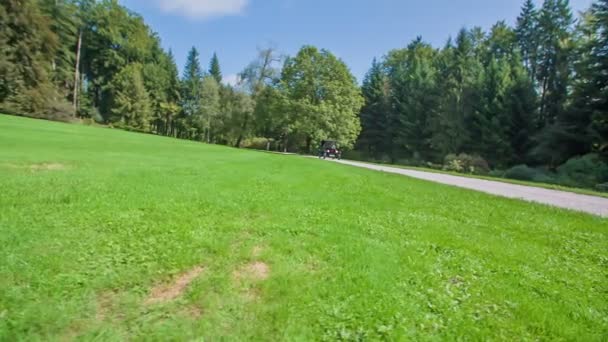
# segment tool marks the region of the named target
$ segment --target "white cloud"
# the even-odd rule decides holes
[[[230,74],[232,75],[224,76],[223,79],[223,83],[227,85],[233,86],[233,87],[238,85],[240,81],[240,79],[239,75],[235,74]]]
[[[203,19],[232,15],[237,15],[242,13],[248,5],[249,0],[156,0],[161,9],[165,12],[185,16],[190,18]]]

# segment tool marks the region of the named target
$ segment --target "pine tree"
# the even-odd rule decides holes
[[[219,60],[216,53],[214,53],[212,59],[211,59],[208,73],[215,79],[218,84],[221,84],[223,79],[220,67]]]
[[[505,57],[497,56],[493,56],[483,74],[482,82],[479,89],[480,96],[476,104],[476,109],[475,114],[471,120],[471,131],[475,141],[470,150],[482,156],[493,166],[505,167],[508,163],[509,159],[512,154],[509,136],[512,119],[508,109],[508,98],[511,85],[511,72],[509,62]]]
[[[52,80],[52,64],[59,44],[57,36],[52,30],[52,23],[48,17],[43,14],[37,1],[29,0],[7,0],[0,3],[0,17],[2,24],[0,28],[0,42],[2,42],[2,52],[0,56],[0,105],[6,109],[14,112],[40,115],[49,111],[56,93]]]
[[[407,47],[404,57],[389,73],[391,88],[391,107],[394,111],[391,124],[393,132],[394,153],[419,161],[428,160],[435,156],[431,148],[431,119],[438,109],[439,100],[437,92],[436,80],[437,72],[434,62],[436,53],[432,47],[418,38]]]
[[[181,104],[185,115],[185,119],[182,123],[183,127],[187,132],[183,132],[187,138],[194,138],[200,134],[198,124],[201,119],[201,93],[203,72],[200,65],[199,56],[197,49],[193,47],[188,54],[182,81]]]
[[[519,55],[515,54],[511,62],[511,85],[507,92],[506,103],[506,109],[510,118],[510,127],[508,127],[508,134],[512,155],[504,157],[509,161],[509,165],[526,164],[529,160],[529,153],[532,146],[532,138],[537,133],[535,125],[536,114],[538,106],[537,96],[533,80],[530,79],[528,72]]]
[[[143,66],[140,64],[131,64],[122,69],[120,73],[116,75],[111,84],[113,95],[113,99],[112,114],[113,122],[126,127],[143,131],[148,131],[150,128],[150,121],[152,117],[152,109],[150,105],[150,98],[148,93],[145,88],[142,74]]]
[[[444,156],[450,153],[458,153],[467,152],[473,149],[471,133],[469,129],[471,119],[473,115],[478,94],[479,80],[482,72],[481,63],[475,53],[473,42],[468,31],[463,28],[457,36],[455,46],[448,45],[442,52],[439,59],[440,92],[442,96],[438,110],[433,119],[433,135],[431,139],[433,148],[439,151]]]
[[[526,1],[517,20],[516,28],[515,30],[518,43],[520,49],[524,64],[530,76],[531,80],[536,81],[538,64],[538,55],[539,37],[538,33],[539,19],[539,14],[536,8],[533,0],[526,0]]]
[[[164,115],[164,120],[165,126],[164,131],[166,135],[173,136],[177,135],[175,121],[177,116],[181,110],[180,104],[180,85],[179,72],[172,52],[170,49],[164,60],[163,67],[165,70],[167,78],[166,98],[166,102],[161,104],[161,108]]]
[[[589,90],[593,92],[590,96],[592,98],[591,107],[593,111],[590,129],[595,149],[599,151],[608,159],[608,0],[599,0],[593,6],[593,13],[595,17],[595,31],[597,35],[591,51],[591,59],[592,83],[595,88]]]
[[[540,89],[540,100],[539,123],[541,127],[552,124],[564,113],[568,94],[568,88],[571,75],[571,28],[573,21],[568,0],[545,0],[540,14],[539,25],[540,42],[539,49],[539,57],[537,79]]]
[[[58,41],[58,47],[52,62],[52,78],[55,85],[64,100],[71,98],[74,90],[74,68],[76,56],[75,52],[77,43],[79,22],[77,10],[79,9],[71,1],[61,0],[43,0],[41,3],[41,8],[48,17],[52,18],[50,27],[57,37]]]
[[[391,139],[389,135],[389,124],[388,120],[389,110],[388,100],[389,96],[388,80],[383,70],[383,65],[374,58],[371,68],[366,75],[363,81],[362,89],[362,93],[365,100],[365,104],[360,113],[360,118],[362,127],[362,131],[359,140],[359,145],[365,148],[369,154],[378,158],[384,153],[389,152]]]

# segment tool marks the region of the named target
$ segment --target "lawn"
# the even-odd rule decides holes
[[[608,336],[608,220],[587,215],[393,175],[305,158],[247,151],[109,129],[63,124],[0,115],[0,340],[324,340],[562,340],[605,341]]]

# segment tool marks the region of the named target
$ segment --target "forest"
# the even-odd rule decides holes
[[[224,84],[218,55],[212,55],[207,63],[195,48],[190,51],[183,71],[178,69],[172,53],[162,48],[160,39],[141,17],[113,0],[1,0],[0,7],[0,112],[68,122],[76,121],[215,144],[313,154],[322,139],[338,139],[352,159],[408,165],[597,189],[608,191],[608,0],[596,0],[586,12],[574,13],[567,0],[546,0],[538,8],[532,0],[526,0],[513,27],[501,20],[486,31],[479,27],[463,28],[438,49],[419,37],[406,46],[390,51],[374,62],[360,86],[345,63],[327,50],[304,45],[295,56],[285,56],[273,48],[259,49],[257,58],[244,68],[235,87]]]

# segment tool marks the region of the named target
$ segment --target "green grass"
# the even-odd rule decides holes
[[[591,216],[392,175],[306,158],[245,151],[115,130],[0,116],[0,340],[263,340],[456,340],[564,340],[603,341],[608,335],[608,220]],[[205,269],[173,300],[149,303],[151,289],[199,266]],[[247,270],[254,265],[267,267],[267,278]]]

